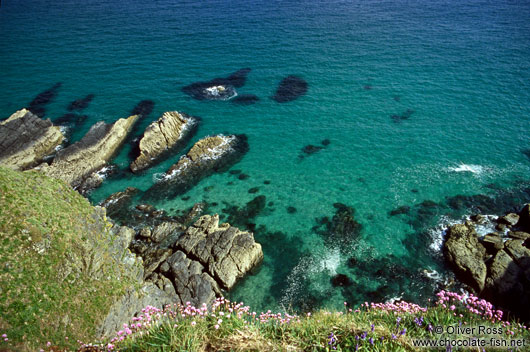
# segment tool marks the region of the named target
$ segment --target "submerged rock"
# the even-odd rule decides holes
[[[75,189],[79,188],[85,180],[94,173],[103,168],[116,153],[126,138],[132,127],[138,119],[137,114],[128,118],[123,118],[118,120],[112,124],[107,124],[103,122],[99,122],[92,126],[85,136],[81,140],[58,152],[51,165],[42,164],[37,168],[46,174],[52,177],[60,179],[68,183]]]
[[[155,103],[151,100],[142,100],[134,107],[130,114],[131,116],[134,115],[138,115],[140,119],[141,118],[146,117],[151,114],[154,108]]]
[[[217,172],[224,172],[240,160],[248,150],[248,144],[246,135],[216,135],[218,136],[207,137],[200,140],[175,164],[169,168],[159,181],[146,192],[145,197],[151,199],[171,198],[184,193],[190,189],[195,185],[203,178]]]
[[[410,118],[415,111],[411,109],[408,109],[400,115],[392,115],[391,117],[393,121],[397,123]]]
[[[80,99],[74,100],[76,101],[71,102],[67,108],[68,111],[81,110],[85,109],[90,103],[94,98],[95,96],[94,94],[90,94],[85,97]]]
[[[196,130],[200,119],[175,111],[165,112],[159,119],[148,126],[139,142],[139,156],[131,163],[130,167],[131,171],[136,173],[149,167],[165,153],[171,150],[178,151],[178,148],[184,146],[187,141],[192,137]]]
[[[28,107],[29,111],[41,118],[45,116],[45,106],[51,102],[56,96],[59,89],[63,83],[59,82],[52,87],[38,94],[30,103]]]
[[[0,164],[1,164],[16,170],[22,170],[33,166],[42,161],[48,155],[55,151],[56,147],[62,143],[64,137],[59,128],[55,126],[49,120],[43,120],[38,117],[26,109],[23,109],[16,112],[4,121],[0,122]]]
[[[238,104],[241,105],[251,105],[256,103],[259,101],[259,97],[255,96],[257,95],[249,94],[241,94],[243,95],[239,95],[233,99],[232,98],[232,103]]]
[[[237,95],[235,88],[241,88],[246,82],[246,78],[251,69],[249,68],[245,68],[237,71],[225,78],[216,78],[210,81],[200,82],[196,82],[182,88],[182,91],[197,100],[229,100]]]
[[[305,80],[297,76],[289,75],[282,80],[279,85],[274,96],[273,95],[272,99],[279,103],[283,103],[292,101],[306,94],[308,89],[308,85]]]

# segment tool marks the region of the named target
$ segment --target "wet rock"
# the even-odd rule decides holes
[[[62,84],[63,83],[59,82],[52,87],[38,94],[30,103],[27,109],[34,114],[41,118],[45,117],[45,106],[54,100]]]
[[[241,94],[243,95],[238,95],[238,96],[232,99],[232,103],[238,104],[241,105],[251,105],[256,103],[259,101],[259,97],[255,96],[257,95],[249,94]]]
[[[111,124],[107,124],[103,122],[96,123],[82,139],[74,144],[58,152],[51,165],[41,165],[37,168],[49,176],[60,179],[68,183],[76,190],[86,178],[104,167],[117,152],[120,147],[138,118],[136,115],[126,119],[122,118]]]
[[[238,95],[235,89],[244,86],[248,73],[252,70],[249,68],[245,68],[237,71],[225,78],[216,78],[210,81],[202,82],[196,82],[187,86],[183,87],[182,91],[197,100],[228,100]]]
[[[53,153],[57,147],[62,143],[64,137],[59,128],[52,125],[51,120],[42,120],[24,108],[16,112],[6,120],[0,122],[0,164],[16,170],[23,170],[33,166],[40,162],[49,154]]]
[[[474,227],[470,227],[463,224],[458,224],[448,228],[444,248],[444,253],[445,257],[454,270],[456,275],[463,281],[479,292],[484,288],[487,270],[484,260],[486,252],[484,246],[478,240],[478,236],[475,231]]]
[[[352,281],[349,278],[349,277],[343,274],[338,274],[334,276],[333,276],[331,280],[331,285],[332,283],[333,287],[347,287],[352,285]]]
[[[186,192],[198,183],[201,179],[210,175],[216,172],[223,172],[239,161],[248,150],[248,144],[246,135],[218,135],[211,137],[207,137],[200,140],[191,148],[185,156],[181,157],[177,163],[170,167],[163,177],[152,187],[146,192],[145,197],[149,199],[155,199],[172,198]]]
[[[506,225],[513,226],[517,224],[519,220],[519,215],[514,213],[510,213],[500,218],[499,217],[498,222]]]
[[[308,89],[308,83],[300,77],[292,75],[289,75],[282,80],[279,85],[274,96],[273,95],[272,99],[279,103],[284,103],[292,101],[306,94]]]
[[[201,262],[208,271],[208,273],[226,289],[231,289],[235,283],[237,279],[242,277],[249,271],[263,260],[263,253],[260,244],[255,242],[252,234],[247,232],[243,232],[238,229],[227,224],[223,224],[219,225],[219,219],[218,215],[210,216],[207,215],[200,218],[194,225],[189,227],[184,234],[180,236],[175,247]]]
[[[479,224],[483,224],[487,222],[488,220],[486,216],[480,214],[477,214],[470,216],[470,218],[474,223]]]
[[[165,112],[159,119],[148,126],[140,140],[138,150],[139,154],[130,166],[131,171],[135,173],[143,170],[151,166],[165,154],[170,151],[177,152],[186,144],[196,131],[200,119],[175,111]]]
[[[390,217],[391,216],[407,214],[410,212],[410,206],[403,205],[405,206],[401,206],[389,212]]]
[[[86,97],[78,99],[70,103],[67,108],[68,111],[77,111],[85,109],[90,103],[94,98],[95,96],[94,94],[90,94],[86,96]]]

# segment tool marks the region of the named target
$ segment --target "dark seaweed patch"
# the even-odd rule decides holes
[[[247,203],[244,207],[240,207],[236,205],[225,204],[228,206],[221,210],[228,215],[227,221],[234,226],[239,226],[244,227],[248,229],[248,224],[256,217],[262,213],[266,206],[266,197],[263,195],[261,195],[256,197]]]
[[[297,209],[296,208],[292,206],[289,206],[286,208],[287,212],[287,213],[292,214],[296,213],[297,211]]]
[[[323,146],[327,146],[331,143],[329,139],[325,139],[321,141],[321,143]]]
[[[235,95],[235,88],[239,88],[245,85],[248,73],[252,70],[249,68],[243,68],[224,78],[218,78],[208,81],[201,81],[193,83],[182,88],[182,91],[186,94],[197,100],[225,100]],[[224,86],[227,90],[216,96],[210,94],[205,89],[216,86]]]
[[[289,75],[282,80],[279,85],[274,96],[273,95],[272,99],[279,103],[283,103],[292,101],[306,94],[308,89],[308,83],[303,79],[297,76]]]
[[[415,111],[411,109],[408,109],[400,115],[392,115],[391,117],[393,121],[397,123],[410,118]]]
[[[314,154],[323,149],[323,147],[319,146],[310,145],[306,145],[306,146],[302,148],[302,152],[308,155]]]
[[[259,191],[259,187],[252,187],[254,188],[250,188],[248,191],[248,193],[253,194],[258,192]]]
[[[139,118],[144,118],[150,115],[152,112],[154,108],[155,103],[151,100],[142,100],[133,108],[130,114],[131,115],[140,115]]]
[[[314,232],[322,236],[327,246],[333,248],[338,248],[347,251],[350,244],[358,239],[362,229],[362,225],[354,218],[355,209],[340,203],[334,203],[333,205],[336,210],[335,214],[331,220],[327,217],[317,218],[316,221],[317,225],[312,228]]]
[[[241,170],[237,170],[238,169],[234,170],[229,170],[229,174],[234,175],[239,174],[243,171]]]
[[[59,89],[63,83],[59,82],[52,87],[40,93],[29,103],[28,110],[34,114],[40,117],[44,117],[46,111],[45,106],[55,99]]]
[[[396,101],[399,102],[401,98],[400,96],[396,95],[392,98]]]
[[[240,175],[239,173],[238,179],[241,180],[245,180],[249,178],[250,176],[246,174],[242,173]]]
[[[87,115],[82,115],[74,113],[67,113],[52,121],[55,125],[72,126],[70,127],[76,126],[84,122],[88,117]]]
[[[251,105],[257,103],[260,99],[256,95],[250,94],[243,94],[237,96],[231,100],[232,102],[233,103],[241,105]]]
[[[86,108],[94,98],[95,96],[94,94],[90,94],[86,96],[86,97],[78,99],[70,103],[67,108],[68,111],[73,111],[82,110]]]
[[[371,90],[374,88],[370,85],[364,85],[363,88],[365,90]]]
[[[392,216],[406,214],[408,214],[410,210],[410,206],[408,206],[404,205],[392,210],[392,211],[389,212],[389,215]]]
[[[526,149],[524,150],[520,151],[529,159],[530,159],[530,149]]]

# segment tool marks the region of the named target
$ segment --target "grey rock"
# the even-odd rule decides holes
[[[501,250],[504,246],[504,241],[502,237],[501,237],[499,233],[489,233],[491,234],[486,234],[482,240],[482,242],[486,249],[491,253],[495,253],[499,250]]]
[[[70,184],[73,188],[77,189],[87,177],[104,167],[108,162],[116,153],[128,135],[138,118],[136,114],[126,119],[120,119],[112,124],[107,124],[103,122],[99,122],[92,126],[88,133],[79,141],[68,147],[58,152],[51,165],[42,164],[37,168],[49,176],[60,179]]]
[[[117,331],[121,329],[124,323],[128,323],[132,317],[139,313],[144,308],[149,305],[162,309],[166,305],[175,303],[175,296],[168,294],[159,288],[152,282],[146,282],[139,290],[131,289],[113,304],[108,314],[97,330],[97,334],[103,338],[111,337]]]
[[[0,122],[0,164],[16,170],[23,170],[34,166],[40,162],[48,155],[54,152],[57,146],[61,144],[64,139],[64,136],[58,127],[54,126],[49,119],[43,120],[26,109],[23,109],[16,112],[4,121]]]
[[[231,289],[236,281],[261,262],[263,258],[263,253],[260,244],[255,242],[252,234],[247,232],[243,232],[238,229],[227,224],[223,224],[219,225],[219,215],[210,216],[206,215],[198,220],[194,225],[189,227],[184,234],[180,236],[176,244],[176,247],[186,253],[200,261],[207,269],[208,273],[219,282],[226,289]]]
[[[508,232],[508,237],[510,237],[516,239],[525,240],[529,238],[530,238],[530,233],[519,231],[512,231]]]

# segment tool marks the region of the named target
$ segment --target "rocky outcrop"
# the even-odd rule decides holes
[[[177,298],[177,302],[184,303],[190,300],[193,304],[212,303],[215,297],[222,295],[222,290],[230,290],[236,282],[255,267],[260,264],[263,259],[261,245],[255,242],[252,233],[242,231],[227,224],[220,224],[218,215],[211,216],[206,215],[187,228],[175,221],[166,222],[152,228],[142,228],[130,248],[144,259],[144,278],[148,281],[155,282],[159,288],[169,294],[173,293]],[[168,280],[174,286],[168,286]]]
[[[139,172],[149,167],[165,153],[170,150],[177,151],[176,149],[183,146],[195,132],[199,121],[198,119],[176,111],[166,112],[156,121],[150,124],[146,129],[139,143],[139,156],[131,163],[130,168],[132,172]]]
[[[26,109],[23,109],[16,112],[4,121],[0,122],[0,164],[16,170],[23,170],[31,167],[42,161],[44,157],[54,152],[56,147],[62,143],[64,137],[59,128],[53,125],[49,120],[43,120]]]
[[[510,213],[495,219],[493,223],[488,224],[489,217],[477,216],[471,217],[472,221],[452,226],[448,229],[444,246],[444,255],[453,268],[457,277],[483,297],[524,319],[530,319],[530,312],[520,308],[528,306],[530,293],[530,234],[525,221],[530,205],[527,204],[518,214]],[[475,230],[477,226],[495,228],[499,232],[492,232],[481,236]]]
[[[201,262],[207,269],[208,273],[218,281],[224,288],[229,290],[234,286],[235,282],[263,260],[263,255],[261,245],[255,242],[252,234],[248,232],[244,232],[226,223],[219,226],[219,215],[212,216],[203,216],[181,236],[180,236],[175,245],[184,252]]]
[[[463,281],[467,282],[475,289],[479,292],[483,290],[485,282],[487,269],[484,261],[486,251],[484,247],[478,240],[478,236],[473,226],[469,226],[465,224],[458,224],[449,228],[446,237],[444,252],[446,258],[453,268],[455,272]]]
[[[146,192],[145,198],[150,199],[172,198],[189,190],[203,178],[217,172],[223,172],[239,161],[248,150],[248,144],[246,135],[217,135],[200,139],[177,163],[172,166],[168,170],[157,183]]]
[[[93,177],[103,178],[97,175],[92,175],[97,171],[102,169],[115,154],[124,141],[138,117],[136,114],[127,118],[123,118],[118,120],[112,124],[107,124],[103,122],[99,122],[92,126],[88,133],[79,141],[72,145],[58,152],[51,165],[42,164],[38,168],[47,175],[64,181],[71,185],[75,190],[81,187],[83,182],[88,179],[95,185],[99,184]]]

